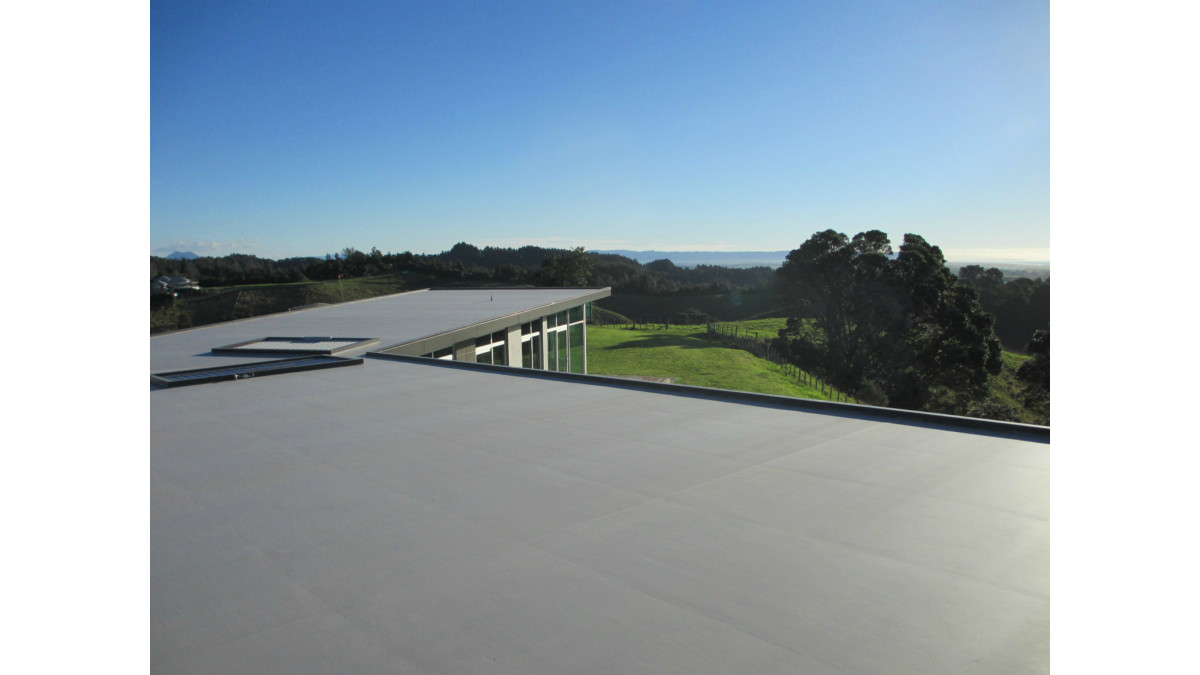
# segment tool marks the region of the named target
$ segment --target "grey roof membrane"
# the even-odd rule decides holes
[[[593,295],[600,289],[556,288],[530,289],[463,289],[415,291],[359,301],[257,317],[151,337],[151,372],[232,364],[261,355],[211,354],[213,348],[271,337],[350,336],[379,339],[377,344],[338,353],[343,356],[356,356],[368,351],[451,330],[556,302]]]
[[[1049,445],[1018,437],[530,376],[526,374],[369,358],[360,366],[151,391],[151,663],[156,673],[759,673],[1042,673],[1049,669]],[[329,334],[371,335],[356,326]],[[243,339],[286,331],[254,329]]]

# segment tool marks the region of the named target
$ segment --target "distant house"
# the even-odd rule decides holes
[[[168,286],[172,291],[187,290],[198,290],[200,287],[198,282],[182,277],[171,277],[168,282]]]
[[[198,282],[190,280],[184,277],[169,277],[161,276],[154,279],[151,283],[151,294],[162,294],[175,293],[181,290],[198,290],[200,287]]]

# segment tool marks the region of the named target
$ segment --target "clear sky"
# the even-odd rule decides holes
[[[773,2],[361,2],[155,2],[151,4],[150,146],[151,254],[187,249],[204,256],[240,252],[275,258],[336,252],[346,247],[433,253],[463,240],[480,246],[586,246],[592,249],[723,250],[791,250],[818,230],[885,230],[897,245],[907,231],[922,235],[954,258],[1049,260],[1049,5],[1047,1]]]

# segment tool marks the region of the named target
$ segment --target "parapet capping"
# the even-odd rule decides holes
[[[892,420],[959,430],[1023,437],[1028,440],[1050,443],[1050,427],[1021,423],[850,403],[827,401],[777,395],[649,381],[635,380],[609,376],[542,370],[500,365],[433,359],[416,355],[380,352],[368,352],[363,356],[416,363],[436,367],[479,369],[515,376],[554,379],[597,385],[644,390],[675,395],[722,400],[731,402],[823,412],[839,416],[867,419]]]
[[[476,323],[448,331],[431,334],[385,347],[368,353],[369,355],[388,356],[412,356],[417,357],[501,330],[602,299],[611,296],[611,288],[581,287],[556,287],[556,290],[570,290],[575,289],[592,292]],[[533,290],[528,288],[509,289],[501,287],[470,288],[475,291],[497,290]],[[455,288],[432,288],[431,291],[446,290],[463,290]]]

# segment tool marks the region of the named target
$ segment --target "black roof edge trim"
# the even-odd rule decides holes
[[[510,366],[464,362],[416,356],[370,352],[367,356],[429,365],[439,367],[481,369],[509,375],[580,382],[594,385],[653,391],[661,393],[783,408],[799,409],[846,417],[903,423],[1009,437],[1018,436],[1028,440],[1050,443],[1050,427],[1037,425],[893,408],[740,391],[651,381],[633,380],[609,376],[529,369]]]

